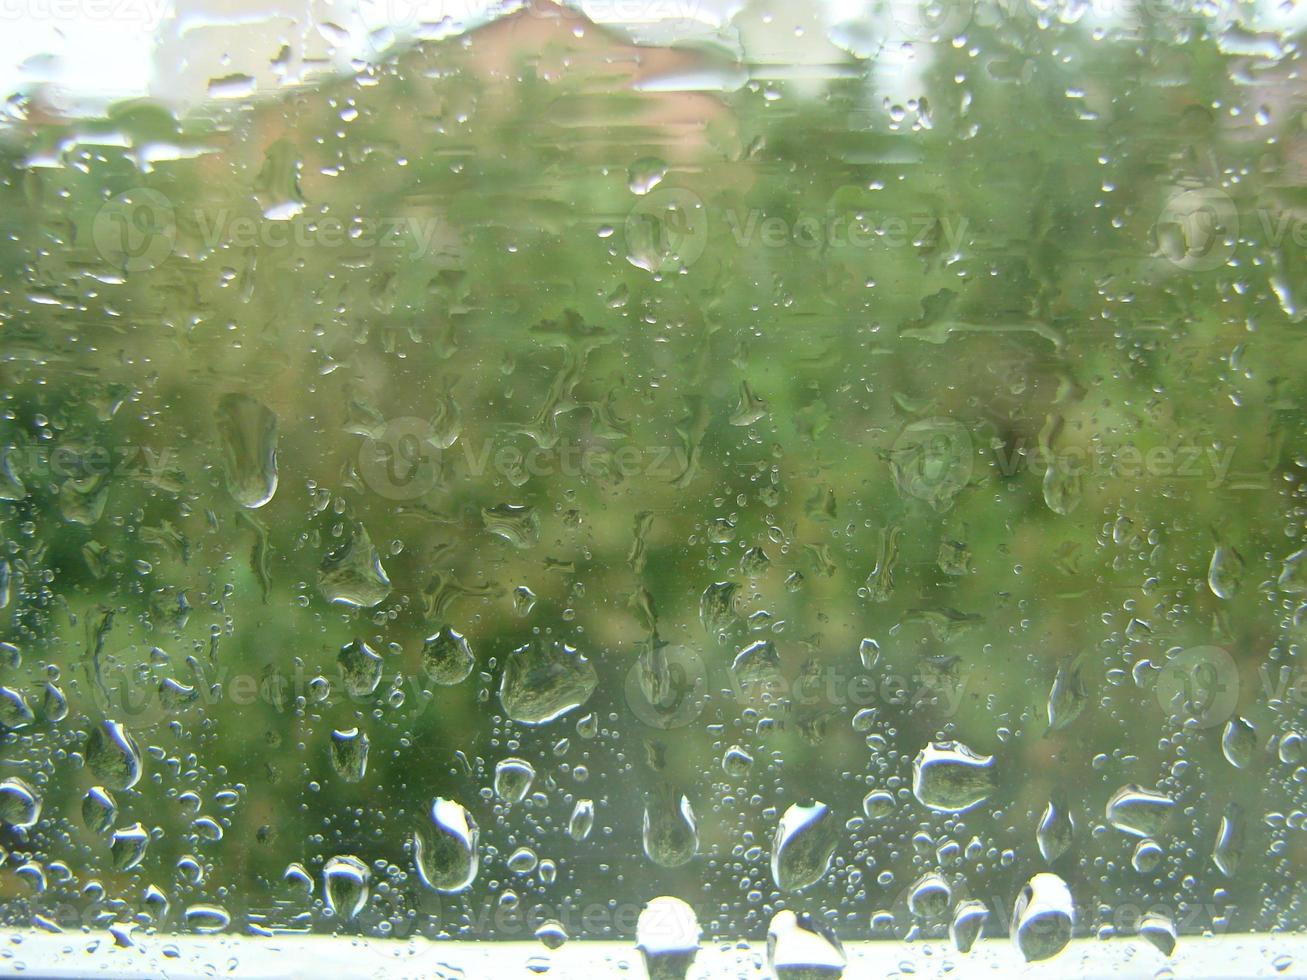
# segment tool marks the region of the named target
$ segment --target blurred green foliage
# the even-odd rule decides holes
[[[1169,909],[1183,931],[1301,927],[1303,771],[1277,740],[1303,725],[1301,698],[1274,695],[1281,669],[1300,671],[1299,581],[1281,565],[1303,540],[1302,242],[1293,238],[1305,146],[1297,49],[1258,58],[1222,42],[1239,27],[1150,7],[1142,34],[1050,21],[1022,8],[970,25],[963,44],[920,45],[916,103],[889,96],[882,59],[846,59],[814,93],[782,79],[696,96],[629,90],[613,36],[536,25],[524,41],[501,30],[422,47],[359,77],[178,119],[151,105],[120,105],[103,121],[35,121],[7,132],[0,163],[0,387],[11,499],[0,504],[8,587],[3,636],[23,652],[2,683],[26,695],[38,719],[4,735],[4,766],[40,788],[45,815],[30,833],[9,832],[1,885],[13,923],[71,908],[87,923],[130,918],[152,883],[180,909],[201,900],[226,906],[237,929],[253,924],[524,939],[522,926],[483,917],[509,888],[590,936],[629,932],[633,917],[582,925],[574,910],[611,903],[619,914],[660,893],[685,897],[715,935],[759,937],[778,902],[833,913],[845,939],[866,937],[873,910],[898,910],[918,875],[938,867],[1004,922],[1017,890],[1044,862],[1034,832],[1048,799],[1064,799],[1076,825],[1072,848],[1050,866],[1069,881],[1088,934],[1136,909]],[[142,820],[154,837],[142,865],[122,873],[80,815],[87,731],[106,716],[126,723],[146,753],[146,778],[119,798],[119,825]],[[1157,679],[1170,658],[1198,644],[1230,651],[1237,710],[1258,732],[1256,764],[1238,771],[1221,756],[1219,723],[1184,726],[1158,703]],[[537,638],[573,643],[596,666],[600,686],[585,706],[539,728],[505,720],[496,693],[506,656]],[[413,875],[409,839],[436,794],[462,800],[482,826],[483,870],[467,895],[434,897]],[[256,511],[232,501],[215,416],[225,394],[250,395],[277,416],[278,491]],[[799,897],[777,894],[766,862],[779,812],[813,796],[847,822],[831,872]],[[952,737],[997,760],[994,797],[967,815],[934,814],[911,797],[911,762],[927,741]],[[662,732],[629,705],[628,673],[657,650],[705,670],[691,722]],[[1131,870],[1133,839],[1104,824],[1105,801],[1125,783],[1156,787],[1180,802],[1156,872]],[[353,854],[374,866],[372,903],[350,927],[281,882],[290,861],[316,873],[333,854]],[[699,818],[699,856],[675,870],[654,866],[640,849],[643,797],[664,784],[686,794]],[[333,606],[318,585],[324,561],[364,527],[392,586],[374,609]],[[422,674],[422,640],[446,624],[466,635],[478,662],[468,681],[439,688]],[[762,637],[776,643],[784,691],[770,700],[732,689],[732,657]],[[358,638],[385,658],[382,684],[362,700],[345,694],[336,656]],[[1236,228],[1168,225],[1168,201],[1193,188],[1235,208]],[[495,762],[512,754],[534,763],[538,796],[506,809],[488,794]],[[1246,850],[1230,880],[1210,860],[1218,819],[1232,801],[1245,807]],[[1057,670],[1076,656],[1085,693],[1077,718],[1049,733],[1048,699]],[[372,745],[365,779],[348,783],[331,767],[330,731],[358,726]],[[714,581],[739,584],[722,641],[700,622],[700,597]],[[505,870],[518,845],[558,863],[557,882]],[[576,798],[595,800],[597,829],[581,844],[564,832]],[[504,504],[532,509],[517,541],[491,531]],[[1206,581],[1217,544],[1225,546],[1231,598],[1219,598]],[[898,802],[884,820],[860,818],[868,791],[887,788]],[[736,743],[755,757],[747,778],[728,777],[719,760]],[[56,723],[40,707],[47,681],[68,697],[70,714]],[[165,678],[195,688],[195,703],[169,707],[157,693]],[[191,158],[141,165],[151,144],[203,149]],[[49,887],[38,895],[12,870],[28,859],[44,867]],[[646,196],[628,185],[655,160],[667,173]],[[220,818],[226,835],[210,842],[192,824],[199,813]],[[878,641],[880,661],[863,669],[861,639]],[[799,676],[819,677],[815,697],[794,696]],[[751,574],[741,559],[757,547],[770,562]],[[689,98],[695,126],[666,121]],[[487,68],[504,47],[514,70]]]

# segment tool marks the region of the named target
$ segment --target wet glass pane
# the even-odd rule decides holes
[[[559,975],[593,947],[623,976],[857,977],[901,969],[942,977],[1054,958],[1065,977],[1114,956],[1112,973],[1152,976],[1241,937],[1237,970],[1296,976],[1307,872],[1307,343],[1307,106],[1301,5],[1140,0],[580,0],[570,3],[49,0],[0,12],[5,90],[0,150],[0,912],[9,944],[0,970],[124,972],[150,962],[231,972],[292,937],[384,958],[429,948],[469,976],[492,975],[496,943],[523,943],[525,969]]]

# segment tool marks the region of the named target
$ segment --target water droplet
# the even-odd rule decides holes
[[[96,786],[89,789],[83,800],[81,813],[84,822],[88,829],[97,834],[107,834],[116,821],[118,810],[116,802],[108,790],[100,786]]]
[[[913,764],[913,794],[923,804],[931,809],[947,812],[964,812],[984,802],[994,790],[993,757],[979,755],[960,742],[942,741],[929,743],[917,756]]]
[[[881,650],[879,643],[873,638],[863,638],[859,645],[859,657],[863,669],[870,670],[876,666],[880,658]]]
[[[911,887],[908,898],[908,908],[914,916],[929,921],[941,920],[947,913],[952,900],[952,888],[939,872],[929,872],[918,878]]]
[[[1164,855],[1164,851],[1156,841],[1145,837],[1137,843],[1132,855],[1132,866],[1136,872],[1143,874],[1150,874],[1155,871]]]
[[[150,839],[148,833],[141,823],[137,822],[128,827],[114,830],[111,837],[110,846],[112,861],[115,868],[121,871],[129,870],[139,865],[144,858]]]
[[[1218,543],[1214,549],[1209,566],[1207,580],[1211,592],[1220,599],[1230,600],[1237,594],[1244,570],[1244,562],[1238,551],[1226,544]]]
[[[750,771],[754,762],[753,756],[740,746],[734,745],[727,749],[722,760],[722,768],[725,773],[735,779],[744,779]]]
[[[326,861],[322,872],[323,894],[328,909],[347,920],[355,918],[367,902],[371,872],[361,860],[351,855],[336,855]]]
[[[266,505],[275,494],[278,483],[277,460],[277,416],[260,402],[244,394],[228,394],[219,399],[216,419],[223,450],[229,491],[233,499],[243,507],[255,509]]]
[[[970,951],[981,934],[990,912],[983,902],[976,900],[967,900],[958,903],[950,927],[950,937],[957,951],[963,955]]]
[[[511,872],[520,875],[528,874],[537,868],[538,858],[535,852],[530,848],[522,846],[515,849],[507,858],[506,865]]]
[[[768,415],[767,403],[753,392],[747,380],[741,382],[738,402],[736,407],[729,417],[730,425],[741,427],[753,425]]]
[[[891,793],[881,790],[868,792],[863,801],[863,811],[868,818],[878,820],[888,818],[895,810],[895,799]]]
[[[647,796],[643,819],[643,845],[646,856],[657,865],[667,868],[677,867],[691,860],[697,852],[699,841],[697,824],[693,810],[687,797],[660,783]]]
[[[1163,956],[1169,957],[1173,954],[1177,940],[1177,930],[1170,916],[1157,912],[1147,912],[1140,920],[1137,931],[1139,936],[1146,940],[1161,952]]]
[[[1240,769],[1248,768],[1255,760],[1258,747],[1258,739],[1253,724],[1243,717],[1234,717],[1228,721],[1223,731],[1221,745],[1224,756],[1231,765]]]
[[[1067,726],[1080,715],[1088,699],[1083,680],[1080,657],[1072,657],[1059,665],[1050,693],[1048,702],[1049,734]]]
[[[1033,876],[1018,896],[1014,907],[1012,937],[1026,962],[1046,960],[1060,953],[1070,941],[1074,922],[1074,908],[1071,893],[1063,879],[1052,873],[1040,873]]]
[[[807,913],[785,909],[776,913],[769,924],[767,944],[769,966],[778,980],[837,980],[842,977],[847,960],[842,945],[831,926]]]
[[[1039,849],[1046,862],[1051,863],[1067,851],[1072,842],[1074,829],[1071,818],[1065,806],[1058,801],[1049,801],[1038,826],[1036,835]]]
[[[500,761],[496,766],[494,780],[494,791],[501,800],[511,804],[520,803],[527,795],[535,778],[535,769],[530,763],[520,758],[511,757]]]
[[[419,875],[424,884],[438,892],[455,893],[465,890],[476,877],[479,861],[479,829],[473,818],[463,806],[451,800],[438,797],[432,803],[429,823],[419,824],[414,836],[414,858]]]
[[[41,798],[27,782],[18,777],[9,777],[0,782],[0,821],[7,825],[20,829],[26,829],[34,825],[41,816]]]
[[[1042,484],[1043,497],[1050,510],[1059,515],[1064,516],[1071,514],[1080,504],[1083,494],[1083,482],[1081,474],[1055,454],[1049,461],[1044,473]]]
[[[501,677],[499,695],[502,706],[510,718],[519,723],[533,725],[544,724],[584,704],[594,692],[598,679],[594,666],[571,645],[560,642],[538,640],[515,649],[506,660]]]
[[[782,815],[773,838],[771,857],[772,876],[776,886],[785,891],[799,891],[814,884],[824,876],[839,840],[839,826],[826,804],[816,801],[808,805],[792,804]]]
[[[644,157],[634,162],[630,167],[628,173],[628,187],[633,194],[642,196],[647,194],[655,188],[663,179],[667,172],[667,164],[662,160],[656,157]]]
[[[196,904],[188,907],[184,914],[186,925],[191,931],[200,934],[213,934],[223,931],[230,923],[230,916],[225,909],[220,906],[204,904]]]
[[[1221,817],[1217,831],[1213,854],[1214,863],[1224,876],[1231,879],[1235,876],[1244,851],[1245,835],[1242,808],[1237,803],[1230,803]]]
[[[63,721],[67,716],[69,711],[67,699],[60,687],[52,683],[44,684],[41,706],[41,714],[44,720],[50,723],[57,723]]]
[[[636,935],[637,945],[642,954],[649,980],[684,980],[697,954],[701,933],[697,918],[692,908],[681,899],[669,896],[661,896],[649,902],[642,910],[637,921]]]
[[[384,660],[368,644],[360,640],[354,640],[342,648],[337,658],[346,690],[354,697],[366,697],[372,694],[378,687],[383,674]]]
[[[126,790],[134,787],[142,775],[142,758],[139,748],[124,726],[112,720],[107,720],[92,729],[86,743],[85,752],[86,763],[96,777],[113,789]]]
[[[1134,784],[1128,784],[1117,791],[1111,798],[1106,807],[1106,819],[1115,828],[1125,833],[1141,837],[1155,838],[1161,836],[1165,830],[1175,804],[1173,800],[1158,792],[1144,789]]]
[[[706,632],[711,636],[720,638],[732,631],[739,624],[739,616],[737,608],[737,595],[739,587],[737,583],[728,581],[712,583],[703,593],[700,600],[700,620]]]
[[[331,757],[333,768],[346,782],[354,783],[362,781],[367,771],[369,744],[368,736],[355,726],[354,728],[333,730],[331,734]]]
[[[539,925],[536,929],[534,935],[546,948],[552,951],[561,948],[567,941],[568,935],[562,923],[554,919],[549,919]]]
[[[594,820],[594,805],[592,800],[586,799],[577,799],[572,814],[569,820],[568,833],[572,839],[579,842],[587,839],[591,832]]]
[[[15,730],[21,729],[31,724],[35,719],[35,715],[23,693],[8,687],[0,687],[0,724],[7,728]]]
[[[516,548],[526,550],[539,544],[540,530],[539,517],[534,507],[523,505],[503,504],[492,508],[485,508],[481,512],[485,530],[509,543]]]
[[[772,641],[766,639],[753,642],[738,652],[732,663],[731,672],[736,688],[748,697],[758,697],[780,689],[783,680],[780,670],[780,660]]]
[[[423,670],[433,683],[443,686],[451,686],[460,683],[468,677],[475,665],[475,657],[465,637],[447,625],[425,639],[422,651]]]
[[[292,891],[299,893],[306,897],[312,895],[313,885],[313,879],[303,865],[297,862],[293,862],[284,869],[282,880]]]
[[[381,563],[380,555],[363,525],[355,522],[347,540],[324,557],[318,573],[318,589],[325,599],[334,604],[366,608],[371,608],[379,604],[391,593],[390,579]]]

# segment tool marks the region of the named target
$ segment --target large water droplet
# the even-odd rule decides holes
[[[643,847],[648,858],[661,867],[677,867],[691,860],[697,852],[699,840],[696,820],[689,799],[664,784],[658,784],[647,796],[643,820]]]
[[[637,921],[636,935],[637,945],[642,954],[649,980],[684,980],[697,954],[701,933],[697,918],[692,908],[681,899],[669,896],[661,896],[650,901],[641,912]]]
[[[318,584],[320,593],[331,603],[370,609],[382,602],[391,592],[389,577],[381,564],[380,555],[363,525],[355,522],[347,540],[325,556],[319,569]]]
[[[425,639],[422,651],[422,663],[424,671],[433,683],[443,686],[457,685],[468,677],[475,665],[475,657],[466,638],[447,625]]]
[[[0,726],[14,730],[25,728],[35,720],[35,715],[24,694],[10,687],[0,687]]]
[[[136,785],[142,773],[142,758],[139,748],[124,726],[112,720],[107,720],[92,729],[87,741],[85,751],[86,763],[96,777],[113,789],[126,790]]]
[[[568,935],[563,923],[553,919],[541,923],[536,929],[534,935],[546,948],[552,951],[560,948],[567,942]]]
[[[983,902],[976,900],[967,900],[958,903],[950,927],[950,936],[958,952],[964,954],[969,952],[980,935],[990,912]]]
[[[937,872],[928,872],[916,880],[909,890],[908,903],[909,911],[915,916],[930,922],[941,920],[947,914],[952,898],[952,888],[946,879]]]
[[[111,837],[110,848],[113,866],[120,871],[129,870],[139,865],[144,858],[150,839],[148,831],[138,822],[127,827],[114,830]]]
[[[277,461],[277,416],[260,402],[245,394],[226,394],[218,402],[217,425],[222,444],[229,492],[236,502],[246,508],[259,508],[268,503],[275,494],[278,484]]]
[[[331,732],[331,758],[334,770],[346,781],[353,783],[362,781],[367,771],[369,740],[366,734],[356,727]]]
[[[1242,717],[1234,717],[1228,721],[1223,731],[1221,745],[1224,756],[1232,766],[1242,769],[1251,766],[1257,756],[1258,740],[1255,728],[1248,720]]]
[[[199,934],[213,934],[223,931],[230,923],[230,914],[220,906],[204,904],[197,904],[188,907],[184,914],[186,925],[192,931]]]
[[[343,647],[337,657],[346,689],[353,697],[366,697],[372,694],[379,685],[383,674],[384,661],[366,642],[355,640]]]
[[[1135,836],[1154,838],[1161,836],[1164,832],[1175,804],[1173,800],[1158,792],[1142,788],[1134,784],[1128,784],[1117,791],[1108,802],[1105,814],[1107,821],[1118,830]]]
[[[41,809],[41,798],[29,784],[19,777],[9,777],[0,782],[0,822],[15,828],[26,829],[34,825],[40,817]]]
[[[1049,732],[1055,732],[1067,726],[1080,715],[1087,701],[1087,694],[1083,680],[1080,658],[1072,657],[1059,665],[1050,693],[1048,704]]]
[[[1177,939],[1177,931],[1171,916],[1156,911],[1145,914],[1140,920],[1137,931],[1139,936],[1145,939],[1167,957],[1173,954]]]
[[[511,757],[500,761],[496,766],[494,780],[495,793],[502,800],[511,804],[520,803],[528,793],[536,775],[534,767],[527,761],[519,758]]]
[[[83,800],[81,811],[84,823],[94,833],[107,834],[116,821],[118,810],[116,802],[110,792],[103,787],[96,786],[89,789]]]
[[[792,804],[782,815],[773,838],[771,861],[772,876],[776,886],[785,891],[799,891],[821,880],[826,872],[839,839],[839,826],[828,806],[820,801],[806,805]]]
[[[1136,845],[1131,858],[1132,866],[1137,873],[1144,874],[1150,874],[1155,871],[1164,855],[1163,850],[1157,842],[1147,838],[1142,838]]]
[[[665,176],[668,168],[666,162],[656,157],[643,157],[631,164],[628,173],[628,187],[633,194],[642,196],[647,194],[657,186]]]
[[[1012,938],[1025,960],[1031,962],[1046,960],[1060,953],[1070,941],[1074,922],[1074,908],[1071,893],[1063,879],[1052,873],[1040,873],[1033,876],[1016,899],[1012,921]]]
[[[941,741],[929,743],[917,756],[913,764],[913,794],[922,803],[932,809],[947,812],[964,812],[984,802],[994,790],[993,757],[979,755],[960,742]]]
[[[465,890],[476,877],[479,861],[479,829],[473,818],[463,806],[451,800],[438,797],[432,803],[429,822],[419,823],[414,836],[414,858],[419,875],[424,884],[438,892],[455,893]]]
[[[1232,547],[1223,543],[1218,543],[1215,547],[1210,561],[1207,579],[1210,590],[1217,597],[1226,600],[1234,598],[1238,591],[1244,571],[1244,562],[1239,552]]]
[[[594,666],[573,647],[566,643],[537,640],[518,648],[507,658],[502,672],[499,693],[502,706],[512,720],[525,724],[544,724],[584,704],[594,692],[598,679]]]
[[[738,584],[730,581],[712,583],[703,593],[700,600],[700,620],[706,632],[711,636],[719,638],[733,630],[739,624],[739,614],[737,610],[737,600]]]
[[[768,962],[777,980],[836,980],[843,976],[846,958],[842,945],[831,926],[806,912],[799,913],[787,909],[776,912],[769,925],[767,942]]]
[[[328,859],[322,870],[323,893],[327,908],[347,920],[355,918],[365,905],[368,898],[371,872],[361,860],[351,855],[338,855]]]

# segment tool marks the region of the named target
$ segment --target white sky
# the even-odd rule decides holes
[[[316,19],[341,25],[343,33],[327,28],[313,39],[328,48],[328,37],[337,43],[336,59],[343,67],[350,58],[376,56],[367,32],[389,21],[402,35],[422,23],[437,23],[446,15],[463,22],[492,6],[492,0],[0,0],[0,97],[38,80],[53,81],[77,103],[89,96],[92,105],[136,95],[168,96],[168,92],[150,91],[156,38],[179,27],[172,19],[177,1],[186,11],[207,10],[207,14],[186,13],[187,28],[208,23],[256,23],[278,8],[302,21],[309,3],[321,11]],[[647,20],[690,13],[709,23],[733,5],[732,0],[571,0],[595,20]],[[1294,0],[1258,0],[1259,19],[1265,27],[1307,22],[1307,3]],[[912,15],[913,0],[820,0],[829,23],[838,22],[877,2]],[[1134,5],[1157,0],[1058,0],[1064,6],[1077,3],[1089,22],[1117,17]],[[266,53],[260,50],[256,66],[239,64],[240,51],[230,63],[203,67],[214,76],[266,70]],[[1009,3],[1044,4],[1045,0],[998,0]],[[940,3],[967,3],[971,0],[919,0]]]

